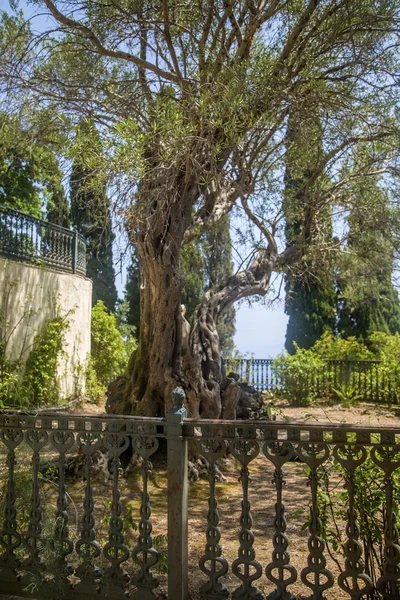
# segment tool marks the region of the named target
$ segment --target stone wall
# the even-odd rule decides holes
[[[7,343],[6,355],[10,360],[21,358],[26,361],[36,335],[46,322],[60,315],[68,315],[70,326],[66,335],[64,354],[60,361],[59,372],[59,381],[62,398],[72,397],[79,387],[83,390],[84,384],[82,369],[86,363],[90,348],[90,334],[92,283],[89,279],[78,275],[59,272],[43,267],[0,259],[0,309],[3,313],[2,326],[2,339],[6,335]]]

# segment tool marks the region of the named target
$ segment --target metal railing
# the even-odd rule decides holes
[[[316,397],[321,397],[327,389],[341,389],[345,392],[353,390],[354,394],[366,401],[375,402],[384,402],[395,404],[400,401],[400,379],[397,373],[389,373],[379,367],[383,364],[378,360],[359,360],[347,359],[339,360],[325,359],[323,368],[319,370],[315,369],[308,375],[296,376],[299,384],[312,390]],[[246,382],[261,391],[271,391],[277,393],[285,392],[286,388],[292,384],[292,376],[281,367],[275,364],[273,359],[234,359],[226,362],[225,372],[233,371],[238,374],[242,382]]]
[[[190,600],[190,587],[196,590],[196,598],[270,599],[293,600],[307,597],[317,600],[376,598],[398,599],[400,595],[400,552],[396,514],[398,494],[395,483],[400,467],[400,427],[367,427],[336,424],[294,424],[271,422],[210,421],[186,419],[183,391],[178,389],[173,394],[174,405],[166,419],[110,416],[0,414],[0,446],[4,459],[1,470],[4,492],[2,503],[4,520],[0,535],[0,592],[25,596],[87,600],[101,597],[113,599],[152,599],[161,586],[167,586],[169,600]],[[358,471],[368,464],[377,470],[382,493],[379,499],[382,516],[383,559],[378,572],[372,572],[364,554],[364,532],[360,529],[355,501]],[[326,533],[322,522],[320,489],[332,461],[342,469],[343,477],[334,481],[348,496],[342,527],[344,539],[339,548],[327,551]],[[207,482],[196,481],[188,492],[188,446],[207,468]],[[132,446],[142,466],[134,479],[123,480],[120,466],[123,455]],[[101,449],[107,456],[110,482],[96,483],[93,475],[97,452]],[[82,460],[83,476],[72,481],[67,476],[69,460],[78,454]],[[284,500],[308,508],[307,526],[294,512],[286,516]],[[228,460],[233,482],[220,484],[217,479],[219,460]],[[168,582],[158,579],[164,552],[168,566]],[[159,457],[152,476],[152,463],[159,447],[166,447],[166,463]],[[53,466],[53,477],[42,476],[44,459]],[[160,535],[168,533],[168,548],[158,548]],[[139,519],[134,527],[131,515],[136,510]],[[298,550],[302,544],[306,550],[298,557]],[[29,488],[28,506],[23,505]]]
[[[0,255],[14,260],[27,261],[57,269],[86,275],[86,242],[82,236],[64,227],[41,220],[16,210],[0,208]]]

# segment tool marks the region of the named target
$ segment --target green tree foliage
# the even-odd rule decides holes
[[[234,265],[232,261],[231,248],[230,219],[228,214],[222,218],[205,232],[202,242],[205,270],[206,289],[210,289],[224,284],[227,278],[233,274]],[[222,354],[226,357],[232,356],[234,349],[235,320],[236,312],[234,306],[231,306],[223,311],[219,317],[217,325],[221,350]]]
[[[46,213],[46,218],[49,222],[57,224],[67,228],[71,226],[70,212],[67,195],[66,195],[65,190],[62,184],[62,175],[58,170],[59,178],[52,181],[49,186],[49,196],[47,200]],[[54,174],[57,175],[57,170]]]
[[[140,333],[140,273],[137,255],[133,252],[130,264],[128,265],[127,272],[127,279],[125,289],[125,298],[128,304],[127,323],[134,328],[135,334],[138,337]]]
[[[1,112],[0,117],[0,204],[5,207],[21,211],[41,219],[45,208],[47,220],[69,227],[68,204],[62,184],[62,173],[55,150],[42,139],[39,129],[33,124],[25,129],[19,119],[10,117]]]
[[[59,401],[60,397],[60,392],[58,382],[59,375],[58,373],[59,359],[63,349],[66,333],[70,326],[67,313],[67,315],[59,316],[45,323],[34,342],[34,346],[27,359],[22,380],[20,392],[20,398],[23,404],[35,407],[50,405]]]
[[[181,257],[182,269],[185,279],[185,283],[181,294],[182,302],[186,308],[185,318],[191,323],[194,311],[200,300],[204,292],[205,284],[205,278],[206,260],[202,250],[202,244],[193,242],[183,247]]]
[[[102,176],[91,168],[90,162],[85,160],[85,151],[90,156],[88,149],[101,153],[101,145],[98,133],[92,121],[88,120],[81,120],[77,133],[76,145],[80,153],[73,163],[70,179],[71,221],[77,231],[85,237],[87,242],[87,276],[93,280],[92,304],[95,305],[100,299],[112,313],[115,309],[117,295],[113,262],[112,244],[115,236],[113,232],[110,205],[106,190],[106,182]]]
[[[393,225],[398,219],[398,211],[393,206],[387,190],[379,185],[377,180],[358,181],[352,188],[351,204],[348,219],[349,233],[346,246],[343,251],[338,277],[338,313],[339,317],[338,330],[342,337],[355,336],[366,342],[374,332],[379,331],[388,334],[400,333],[400,304],[399,295],[393,284],[394,241],[392,236],[395,229]]]
[[[131,365],[128,399],[134,412],[144,407],[147,414],[162,414],[169,389],[182,379],[179,308],[184,279],[181,266],[182,247],[203,234],[236,206],[251,225],[242,231],[253,245],[240,270],[206,292],[193,317],[189,365],[184,374],[191,415],[217,418],[221,411],[221,368],[217,323],[221,313],[243,298],[267,295],[275,272],[288,272],[312,250],[326,256],[326,236],[319,236],[330,210],[349,181],[342,165],[349,163],[353,178],[369,178],[378,170],[389,172],[398,153],[397,89],[398,49],[392,39],[399,17],[399,2],[366,0],[309,2],[302,0],[234,3],[228,7],[218,0],[178,3],[104,2],[37,0],[38,11],[49,11],[53,17],[46,33],[22,46],[15,23],[8,24],[1,43],[1,74],[17,101],[21,92],[50,105],[63,106],[76,120],[85,115],[97,121],[104,151],[77,148],[77,157],[99,157],[91,172],[111,174],[126,229],[137,252],[141,268],[141,326],[139,346]],[[283,145],[288,115],[311,111],[318,117],[324,132],[320,155],[305,184],[307,204],[297,238],[287,243],[282,238]],[[371,151],[356,161],[358,145],[368,145]],[[312,144],[303,149],[312,153]]]
[[[126,341],[117,326],[117,321],[115,316],[108,311],[104,303],[100,299],[92,309],[91,332],[91,355],[87,373],[87,391],[88,395],[95,399],[104,393],[107,385],[114,379],[125,372],[130,352],[135,348],[135,343],[131,338]]]
[[[335,291],[333,265],[328,263],[326,256],[324,261],[309,248],[302,261],[286,274],[286,285],[285,312],[289,317],[286,334],[285,347],[290,354],[295,353],[297,347],[308,349],[327,331],[334,331],[336,319],[335,310],[336,295]],[[320,120],[312,111],[303,111],[299,116],[295,113],[290,115],[286,136],[285,175],[285,199],[284,204],[286,241],[290,245],[297,239],[302,231],[305,215],[310,206],[318,205],[318,195],[321,191],[318,186],[308,189],[308,182],[323,155],[323,133]],[[320,229],[316,234],[327,248],[332,242],[332,220],[330,211],[327,207],[323,212],[324,220],[320,220]]]

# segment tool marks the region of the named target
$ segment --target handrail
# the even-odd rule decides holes
[[[8,208],[0,208],[0,256],[15,260],[26,261],[64,271],[86,275],[86,242],[84,237],[76,232],[56,224],[51,223],[16,210]]]

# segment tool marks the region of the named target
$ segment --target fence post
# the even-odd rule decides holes
[[[78,250],[78,234],[75,230],[73,233],[72,248],[72,269],[73,273],[76,273],[77,271]]]
[[[346,355],[345,362],[345,389],[346,393],[347,393],[350,387],[350,361],[348,355]]]
[[[187,441],[182,438],[182,423],[187,414],[184,405],[185,394],[182,388],[177,387],[172,393],[173,406],[167,415],[167,445],[168,491],[168,600],[187,600],[188,594],[188,459]]]

